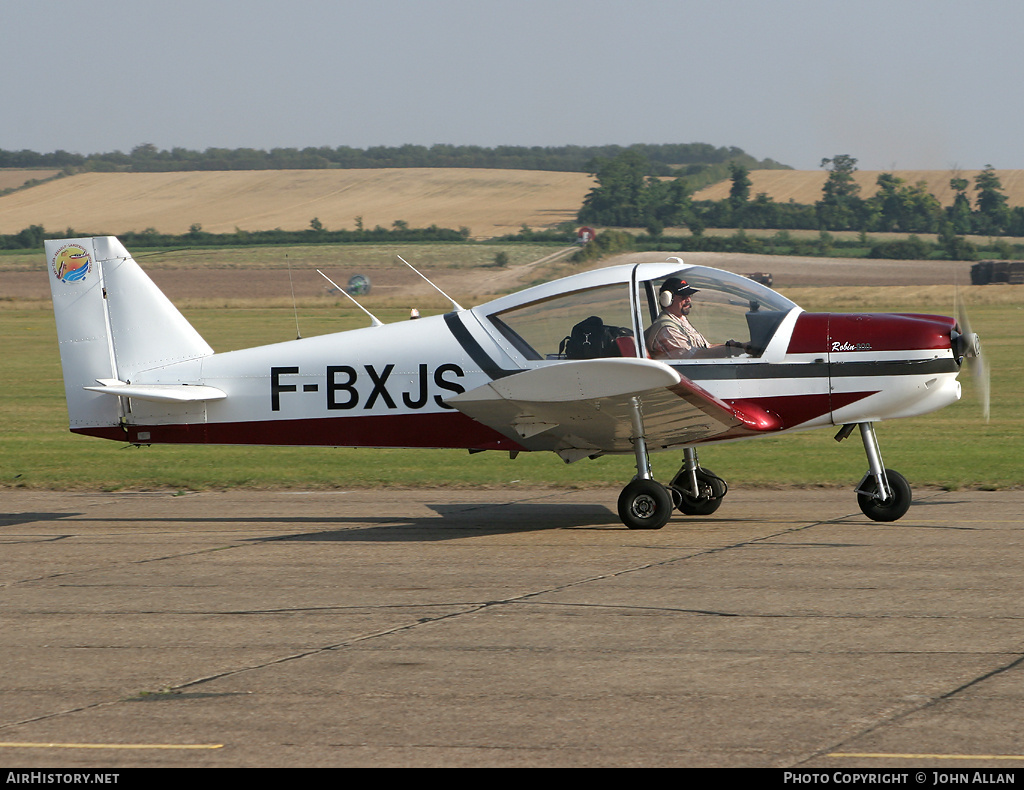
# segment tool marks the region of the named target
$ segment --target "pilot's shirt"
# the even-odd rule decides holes
[[[697,350],[706,348],[710,345],[701,333],[692,326],[686,317],[677,317],[663,310],[645,333],[645,342],[648,353],[653,359],[682,359],[692,357]]]

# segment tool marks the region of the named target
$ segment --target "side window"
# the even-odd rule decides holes
[[[746,357],[757,357],[762,354],[785,316],[795,305],[777,293],[744,278],[724,272],[700,267],[679,271],[678,276],[694,289],[684,320],[711,346],[709,350],[700,349],[682,359],[732,358],[732,353],[717,353],[716,348],[730,340],[741,342],[746,346]],[[664,279],[646,282],[646,289],[639,294],[641,304],[647,303],[654,315],[656,296]]]
[[[542,360],[584,359],[635,355],[627,285],[618,284],[579,291],[528,304],[489,316],[490,320],[508,341],[527,359]]]

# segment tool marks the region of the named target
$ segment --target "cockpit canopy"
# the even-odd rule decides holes
[[[751,346],[753,357],[762,353],[785,315],[798,306],[774,291],[745,277],[706,267],[681,267],[676,263],[613,267],[558,280],[479,307],[488,323],[526,360],[540,361],[620,356],[647,356],[642,333],[659,315],[658,292],[664,280],[678,276],[700,292],[693,295],[689,320],[712,345],[735,339]]]

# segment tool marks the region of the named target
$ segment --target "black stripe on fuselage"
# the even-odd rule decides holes
[[[959,366],[952,357],[918,360],[897,360],[829,363],[825,361],[784,363],[715,364],[672,361],[668,363],[682,375],[693,381],[775,379],[835,378],[878,376],[928,375],[959,372]],[[458,343],[483,372],[493,380],[520,373],[520,369],[504,369],[490,357],[466,327],[457,312],[444,314],[444,320]]]
[[[828,363],[823,362],[780,364],[766,363],[732,364],[670,363],[676,371],[693,381],[714,380],[789,379],[806,378],[834,378],[882,376],[925,375],[959,372],[959,365],[951,358],[925,360],[845,362]]]
[[[485,351],[465,326],[460,317],[456,312],[444,314],[444,320],[455,338],[462,348],[479,367],[482,372],[489,376],[492,380],[522,372],[521,370],[507,370],[500,367]]]

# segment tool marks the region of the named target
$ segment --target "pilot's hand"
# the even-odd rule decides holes
[[[724,345],[730,349],[736,349],[736,353],[738,354],[742,353],[753,354],[753,347],[749,344],[734,340],[728,340]]]

